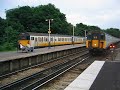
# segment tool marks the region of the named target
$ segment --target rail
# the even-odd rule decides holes
[[[17,90],[15,89],[19,90],[18,89],[22,90],[26,90],[33,89],[33,90],[38,88],[45,84],[46,83],[57,77],[63,73],[79,64],[88,58],[88,52],[84,52],[80,55],[79,55],[71,60],[54,66],[46,69],[37,73],[34,74],[30,76],[17,81],[10,84],[5,85],[5,86],[0,87],[1,90]],[[83,58],[84,56],[84,60]]]

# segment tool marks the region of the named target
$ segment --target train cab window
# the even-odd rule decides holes
[[[92,39],[95,40],[96,40],[100,39],[100,34],[96,33],[93,33],[92,35]]]
[[[26,39],[29,40],[30,40],[30,36],[26,36]]]
[[[101,40],[105,40],[105,35],[103,34],[101,34]]]
[[[21,33],[19,36],[19,40],[30,40],[30,35],[27,33]]]
[[[34,40],[34,37],[31,37],[31,40]]]

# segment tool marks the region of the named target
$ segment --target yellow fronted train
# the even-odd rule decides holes
[[[87,37],[86,44],[86,48],[88,48],[90,53],[93,54],[94,52],[94,54],[99,52],[103,52],[108,48],[109,48],[110,45],[119,41],[120,41],[120,39],[114,37],[101,31],[90,31],[92,32],[88,32]]]
[[[25,50],[29,51],[27,50],[32,51],[33,51],[34,48],[41,47],[54,46],[59,45],[63,45],[76,44],[80,44],[85,42],[85,41],[84,37],[76,36],[72,37],[74,36],[66,35],[52,34],[50,34],[50,40],[49,42],[49,38],[47,33],[39,33],[27,32],[25,33],[21,33],[19,36],[19,42],[18,40],[19,45],[19,49]],[[30,47],[30,49],[25,49],[28,47]]]

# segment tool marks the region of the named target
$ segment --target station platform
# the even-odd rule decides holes
[[[118,54],[116,56],[115,61],[120,61],[120,48],[118,49],[117,50]]]
[[[6,61],[9,60],[13,60],[19,58],[23,57],[21,58],[23,58],[31,56],[34,56],[40,54],[44,54],[52,52],[60,51],[74,48],[81,47],[85,46],[85,44],[76,44],[72,45],[67,45],[61,46],[49,47],[51,48],[48,47],[36,49],[34,49],[34,52],[22,53],[21,51],[17,51],[5,52],[0,52],[0,62]]]
[[[65,90],[120,90],[120,53],[118,53],[118,54],[114,61],[95,61],[82,73],[70,84],[68,85],[69,86],[64,89]]]

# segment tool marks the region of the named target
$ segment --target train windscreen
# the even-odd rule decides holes
[[[99,40],[100,38],[100,34],[98,33],[93,33],[92,36],[92,40]]]
[[[101,40],[105,40],[105,34],[101,34]]]
[[[19,40],[30,40],[30,38],[29,34],[23,33],[19,35]]]

